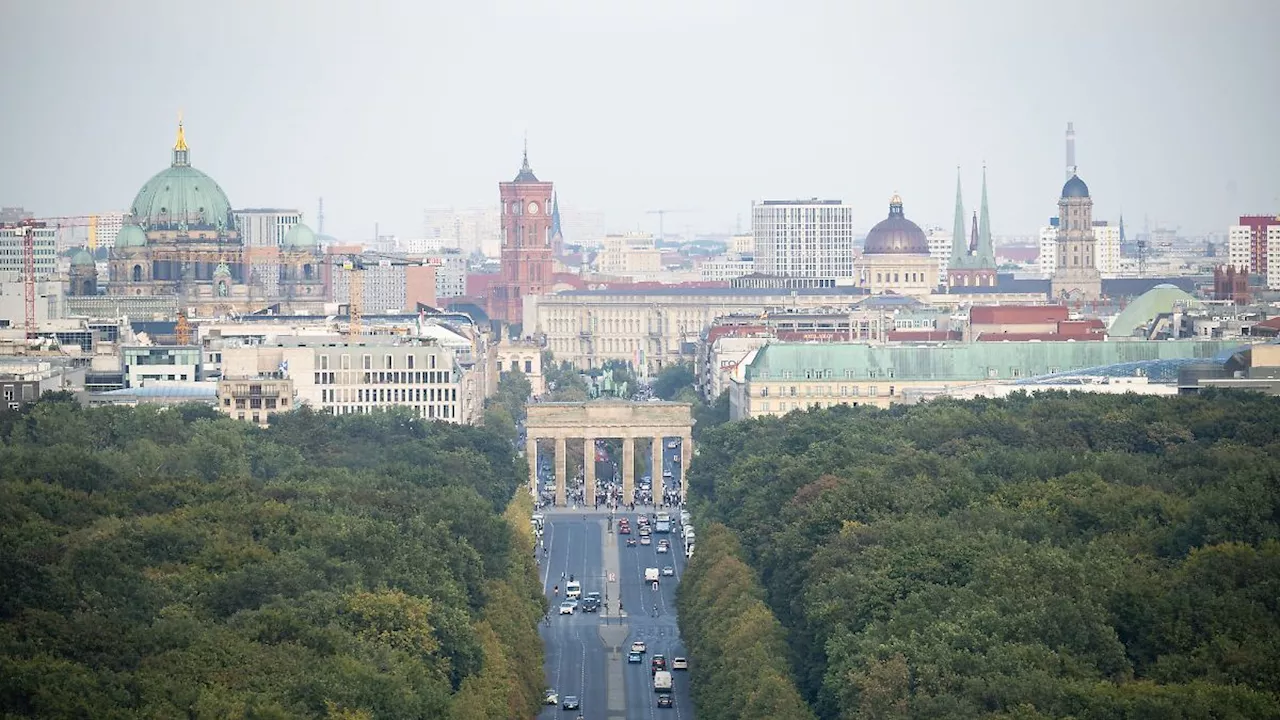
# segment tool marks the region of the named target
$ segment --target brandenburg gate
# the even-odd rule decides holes
[[[685,499],[688,483],[684,481],[692,455],[692,404],[677,402],[638,402],[599,400],[587,402],[563,402],[531,403],[526,406],[526,455],[530,469],[530,492],[537,498],[538,468],[537,442],[541,439],[553,439],[555,443],[555,505],[567,505],[566,448],[569,440],[582,439],[583,452],[584,503],[590,507],[596,498],[595,441],[602,439],[622,439],[622,503],[631,503],[634,499],[635,478],[634,473],[635,439],[651,439],[652,467],[652,497],[659,503],[663,497],[663,450],[666,438],[679,438],[681,453],[681,501]]]

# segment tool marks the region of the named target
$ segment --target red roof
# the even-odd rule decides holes
[[[738,326],[730,325],[717,325],[710,328],[707,332],[707,340],[708,344],[712,343],[722,337],[750,337],[768,334],[768,329],[762,325],[742,325]]]
[[[1253,327],[1262,327],[1275,330],[1280,331],[1280,315],[1261,322],[1255,323]]]
[[[1055,323],[1067,320],[1069,316],[1068,307],[1061,305],[1046,305],[1020,306],[1007,305],[1003,306],[973,306],[970,311],[970,324],[1005,325]]]
[[[891,330],[886,337],[890,341],[923,341],[928,342],[951,341],[957,341],[962,339],[962,332],[956,331],[925,329],[918,330],[907,329],[903,330]]]
[[[1105,326],[1100,319],[1092,318],[1091,319],[1062,321],[1058,323],[1058,333],[1062,335],[1073,337],[1078,337],[1106,332],[1105,331]]]
[[[996,248],[995,254],[1000,258],[1019,263],[1028,263],[1036,261],[1039,258],[1040,250],[1038,246],[1019,246],[1006,245]]]

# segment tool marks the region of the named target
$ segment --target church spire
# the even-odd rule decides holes
[[[967,252],[965,241],[965,220],[961,186],[960,169],[957,167],[956,199],[952,241],[952,249],[949,264],[949,268],[958,268],[964,265]]]
[[[975,266],[985,268],[995,268],[995,260],[993,243],[991,235],[990,220],[988,204],[986,166],[984,162],[983,170],[980,212],[981,216],[976,251],[977,260]]]
[[[558,204],[558,193],[553,194],[553,204],[551,218],[551,224],[550,233],[553,238],[557,236],[563,237],[560,212]]]
[[[178,119],[177,137],[173,149],[173,166],[185,166],[189,164],[188,151],[188,147],[185,138],[182,116],[180,111]]]
[[[528,152],[527,133],[525,134],[524,147],[522,159],[522,165],[518,174],[514,181],[517,182],[539,182],[536,176],[533,172],[529,163]]]

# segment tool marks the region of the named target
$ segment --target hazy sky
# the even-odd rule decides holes
[[[988,164],[994,233],[1031,235],[1054,211],[1064,177],[1063,129],[1075,121],[1080,173],[1092,188],[1096,215],[1140,230],[1144,218],[1189,232],[1222,232],[1242,212],[1280,212],[1280,42],[1280,0],[892,0],[713,0],[361,0],[154,2],[131,0],[0,0],[0,26],[21,31],[0,46],[8,93],[0,117],[0,205],[24,205],[45,217],[127,208],[140,185],[169,162],[177,112],[183,109],[193,165],[217,179],[235,206],[299,207],[313,222],[317,197],[325,197],[327,232],[348,240],[366,239],[374,229],[410,237],[421,234],[423,207],[497,204],[497,182],[515,177],[526,130],[532,165],[540,178],[555,181],[563,206],[604,213],[610,229],[658,228],[647,208],[698,210],[668,218],[668,229],[731,230],[739,216],[748,228],[751,199],[823,196],[851,202],[863,230],[883,218],[895,189],[916,222],[950,225],[956,166],[963,165],[967,199],[977,203],[982,161]]]

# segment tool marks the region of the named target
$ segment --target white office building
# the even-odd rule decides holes
[[[1250,258],[1251,254],[1251,227],[1241,225],[1233,225],[1228,228],[1228,263],[1238,271],[1254,272]]]
[[[465,253],[461,249],[450,247],[444,247],[431,252],[426,252],[421,254],[424,260],[436,266],[436,299],[459,297],[466,294],[467,258]]]
[[[234,211],[233,216],[242,241],[246,248],[262,248],[271,247],[278,248],[282,246],[284,238],[291,229],[302,221],[301,211],[294,209],[255,208]]]
[[[1268,225],[1267,230],[1267,256],[1268,270],[1266,280],[1268,290],[1280,290],[1280,225]]]
[[[839,200],[821,200],[815,198],[806,200],[764,200],[753,204],[752,219],[755,271],[767,275],[812,278],[854,278],[854,237],[852,208]]]
[[[25,230],[21,228],[0,228],[0,281],[22,281],[24,268],[24,244]],[[57,272],[57,227],[33,228],[34,264],[35,275],[37,280],[48,278]]]
[[[1111,226],[1105,221],[1095,221],[1093,225],[1093,232],[1095,240],[1095,266],[1103,277],[1115,277],[1121,273],[1120,230],[1119,226]]]
[[[1049,225],[1041,228],[1039,234],[1039,273],[1046,277],[1051,277],[1057,269],[1057,247],[1058,229],[1056,225]]]
[[[755,264],[752,258],[739,258],[722,256],[705,260],[698,267],[699,279],[703,281],[724,282],[755,273]]]
[[[116,237],[123,226],[125,213],[117,211],[93,215],[90,216],[90,223],[88,227],[87,245],[91,252],[99,248],[113,249]]]
[[[924,229],[928,243],[929,254],[938,264],[938,277],[944,281],[947,276],[947,272],[952,251],[952,241],[953,233],[937,226],[931,226]]]
[[[405,311],[407,303],[407,280],[406,267],[402,265],[394,265],[389,261],[384,261],[377,264],[365,263],[362,273],[362,296],[361,311],[365,314],[399,313]],[[335,263],[332,276],[333,302],[340,304],[348,304],[350,300],[351,271]]]

